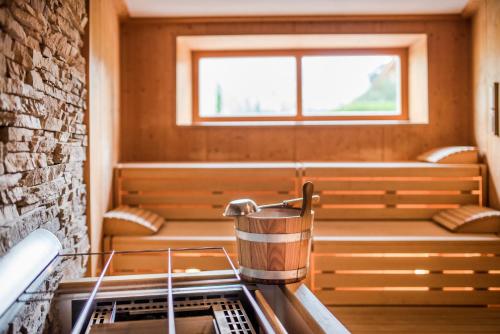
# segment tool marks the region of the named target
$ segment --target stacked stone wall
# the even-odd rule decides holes
[[[84,117],[86,110],[86,80],[85,61],[82,51],[87,16],[85,0],[0,0],[0,257],[33,230],[43,228],[50,230],[58,237],[63,246],[63,252],[84,252],[89,250],[85,213],[86,203],[86,190],[83,178],[83,165],[86,154],[87,138]],[[13,324],[10,331],[30,333],[41,332],[50,306],[50,301],[27,304]],[[53,290],[62,276],[81,276],[86,266],[85,259],[67,257],[48,281],[41,288]]]

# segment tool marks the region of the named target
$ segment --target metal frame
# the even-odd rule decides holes
[[[85,305],[72,330],[72,334],[78,334],[82,331],[85,321],[88,316],[91,309],[91,306],[94,300],[98,290],[106,273],[108,269],[112,259],[116,251],[113,250],[102,271],[92,291],[90,296]]]
[[[237,281],[241,281],[238,271],[232,262],[227,252],[224,247],[194,247],[190,248],[172,248],[153,250],[112,251],[107,252],[60,254],[59,256],[77,256],[100,255],[110,255],[106,262],[98,279],[95,284],[93,289],[72,329],[72,334],[81,334],[87,319],[91,310],[91,307],[95,300],[99,289],[102,282],[105,277],[114,255],[117,254],[144,253],[153,252],[163,252],[167,253],[167,265],[168,269],[167,276],[168,316],[168,328],[170,334],[175,334],[175,320],[173,299],[172,274],[172,253],[178,251],[193,251],[216,250],[221,250],[224,254],[233,271]],[[256,303],[251,296],[246,287],[242,286],[246,296],[249,298],[252,305],[257,313],[259,313],[259,309],[255,307]],[[191,282],[196,284],[196,280]]]

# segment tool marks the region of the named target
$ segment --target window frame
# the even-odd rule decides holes
[[[352,48],[346,49],[303,49],[271,50],[206,50],[200,51],[196,50],[191,52],[192,69],[192,119],[194,123],[215,122],[239,122],[294,121],[298,122],[307,121],[335,121],[344,120],[348,121],[357,120],[395,120],[400,121],[409,120],[408,105],[408,48],[370,48],[356,49]],[[400,106],[401,113],[397,115],[373,115],[315,116],[311,115],[307,116],[303,115],[302,100],[302,63],[301,58],[304,56],[334,56],[336,55],[389,55],[398,56],[400,60],[400,86],[399,88],[401,93]],[[201,58],[242,57],[272,57],[275,56],[288,56],[295,57],[296,63],[296,98],[297,114],[294,116],[250,116],[246,117],[236,116],[210,117],[203,117],[199,115],[199,62]]]

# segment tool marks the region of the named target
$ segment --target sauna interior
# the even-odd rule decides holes
[[[373,333],[500,333],[500,0],[251,0],[0,0],[0,333]],[[217,304],[203,304],[199,323],[177,296],[188,286],[217,290],[221,281],[237,284],[241,304],[249,319],[242,327],[222,327]],[[154,307],[166,313],[123,310],[118,302],[101,302],[120,287],[121,299],[152,283],[166,297]],[[65,303],[71,295],[80,302]]]

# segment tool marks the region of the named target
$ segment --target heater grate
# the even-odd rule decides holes
[[[219,304],[214,307],[214,311],[216,319],[216,321],[219,326],[221,333],[242,334],[251,333],[255,333],[250,323],[242,306],[240,301],[230,301]]]
[[[181,317],[183,313],[191,316],[196,315],[208,315],[212,316],[217,326],[220,333],[226,334],[253,334],[255,331],[248,316],[245,311],[238,294],[230,293],[232,294],[211,294],[188,296],[176,296],[174,300],[175,317]],[[92,314],[86,333],[90,333],[92,325],[117,323],[123,321],[166,319],[168,318],[168,303],[167,298],[147,298],[141,297],[141,299],[135,299],[119,300],[115,302],[97,302],[96,306]]]
[[[98,304],[93,313],[90,322],[88,330],[87,328],[87,333],[89,332],[91,325],[100,324],[110,323],[113,322],[113,316],[114,304],[112,303],[100,303],[101,305]]]

